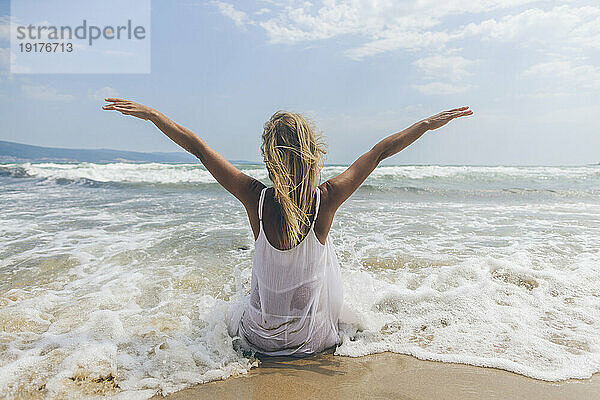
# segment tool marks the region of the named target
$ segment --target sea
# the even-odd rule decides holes
[[[225,326],[230,305],[249,293],[254,240],[245,210],[200,164],[113,163],[107,164],[12,163],[0,165],[0,398],[93,398],[108,395],[116,399],[142,399],[246,372],[260,363],[253,355],[234,346]],[[410,165],[378,167],[338,211],[329,234],[336,250],[344,283],[344,310],[340,323],[341,344],[334,350],[337,356],[357,357],[385,351],[407,354],[423,359],[499,368],[546,381],[589,377],[600,370],[600,166],[466,166]],[[245,173],[271,186],[264,165],[237,165]],[[321,183],[348,168],[344,165],[326,165],[321,174]]]

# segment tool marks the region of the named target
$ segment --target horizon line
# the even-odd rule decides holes
[[[196,158],[201,165],[202,163],[194,155],[186,151],[146,151],[124,150],[105,148],[77,148],[59,147],[35,145],[24,143],[16,142],[0,139],[0,143],[6,143],[39,148],[44,149],[59,150],[82,151],[98,151],[121,152],[151,155],[185,155]],[[417,163],[389,164],[384,162],[377,166],[471,166],[475,167],[479,166],[483,167],[487,166],[506,167],[566,167],[589,166],[599,166],[600,162],[593,163],[571,164],[504,164],[500,163],[494,164],[453,164]],[[262,165],[265,161],[237,159],[226,159],[232,163],[241,163],[255,165]],[[60,162],[54,161],[25,161],[32,163],[59,163],[63,164],[76,163],[82,163],[82,161],[75,162],[71,161]],[[352,164],[352,161],[347,163],[324,163],[324,166],[344,166]],[[137,164],[152,163],[152,161],[136,161],[124,162],[121,163],[132,163]],[[180,165],[191,164],[184,162],[169,162],[168,164],[182,164]],[[95,164],[99,164],[120,163],[118,162],[105,162],[107,163],[89,162]],[[0,164],[10,164],[15,162],[8,162],[0,160]]]

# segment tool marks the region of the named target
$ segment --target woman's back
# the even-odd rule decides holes
[[[314,217],[308,232],[298,245],[288,250],[277,249],[268,241],[263,225],[263,211],[266,188],[261,191],[258,208],[259,225],[259,233],[255,243],[255,251],[252,272],[252,286],[250,295],[239,305],[230,322],[230,333],[241,336],[251,348],[261,353],[271,355],[302,355],[314,353],[335,345],[339,342],[337,321],[342,308],[343,292],[340,272],[334,248],[328,236],[324,244],[319,242],[314,231],[315,222],[319,215],[320,193],[318,187],[315,196]]]

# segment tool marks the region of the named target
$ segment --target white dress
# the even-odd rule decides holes
[[[264,232],[262,221],[262,211],[266,188],[261,191],[258,210],[260,225],[259,235],[255,243],[250,294],[232,307],[228,321],[228,329],[231,336],[241,338],[245,346],[259,353],[274,356],[292,355],[301,356],[316,353],[340,343],[338,323],[343,301],[343,287],[338,263],[334,248],[328,236],[324,245],[319,242],[314,231],[314,225],[318,215],[320,200],[320,189],[316,190],[315,217],[305,238],[294,248],[287,250],[276,249],[268,241]]]

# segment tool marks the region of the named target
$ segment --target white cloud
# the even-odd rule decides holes
[[[313,3],[300,0],[270,1],[267,9],[245,5],[244,12],[223,1],[213,2],[221,12],[240,26],[253,25],[263,29],[269,42],[275,44],[289,44],[345,37],[349,39],[337,43],[347,43],[342,52],[348,59],[359,60],[392,51],[432,54],[413,61],[413,65],[422,73],[422,81],[411,86],[425,95],[462,93],[474,87],[465,81],[471,74],[476,62],[448,48],[484,42],[506,43],[518,52],[521,47],[547,57],[554,53],[560,60],[568,56],[571,61],[590,58],[589,52],[600,48],[600,4],[583,0],[473,0],[466,5],[464,0],[421,0],[414,2],[386,0],[325,0]],[[572,65],[563,67],[563,77],[579,87],[596,87],[596,70],[594,65]],[[559,64],[546,63],[529,69],[525,76],[534,76],[533,69],[540,76],[544,75],[542,68],[558,68]],[[565,87],[560,92],[568,93]]]
[[[466,7],[464,0],[423,0],[416,2],[358,0],[346,1],[322,1],[320,7],[308,2],[291,1],[275,12],[276,16],[258,22],[266,31],[271,41],[277,43],[287,43],[299,41],[324,39],[339,35],[352,34],[362,35],[374,41],[380,41],[382,35],[390,38],[391,34],[399,32],[424,32],[440,23],[441,19],[449,15],[479,13],[531,3],[537,0],[473,0]]]
[[[21,89],[24,95],[32,99],[46,101],[69,101],[74,99],[75,97],[71,95],[67,94],[60,93],[57,89],[49,86],[41,85],[37,86],[33,85],[23,85]]]
[[[550,62],[536,64],[527,69],[524,73],[524,75],[533,77],[539,79],[549,80],[551,85],[555,88],[560,90],[567,89],[567,93],[579,89],[600,89],[600,68],[593,65],[574,65],[569,61],[559,60]]]
[[[363,36],[372,41],[391,39],[398,33],[407,32],[418,32],[433,27],[438,24],[438,20],[426,14],[417,14],[407,15],[395,11],[394,3],[390,1],[379,2],[363,1],[354,1],[345,3],[329,2],[314,11],[312,7],[286,7],[275,16],[258,23],[265,30],[271,43],[290,43],[302,41],[321,40],[343,35],[358,35]],[[388,40],[391,44],[396,45],[392,41]]]
[[[492,19],[477,23],[470,23],[461,29],[466,36],[475,36],[502,41],[511,41],[523,45],[535,45],[553,49],[560,48],[580,49],[589,48],[600,48],[600,7],[585,7],[575,8],[564,5],[546,11],[541,9],[530,9],[518,14],[504,16],[498,20]]]
[[[247,13],[236,9],[230,4],[221,1],[213,2],[223,14],[230,18],[239,26],[251,24],[261,27],[266,33],[270,43],[290,43],[323,40],[345,35],[351,37],[353,45],[344,51],[345,56],[358,60],[381,53],[399,49],[411,51],[426,49],[431,50],[444,48],[448,42],[467,39],[474,40],[480,39],[510,41],[520,45],[541,45],[550,49],[587,48],[600,48],[600,6],[573,7],[574,1],[562,0],[572,5],[562,5],[546,10],[545,6],[558,4],[553,0],[473,0],[466,5],[464,0],[422,0],[415,2],[384,0],[353,0],[347,1],[325,0],[315,4],[299,0],[289,0],[284,2],[273,2],[269,12],[259,9],[252,11],[254,20],[250,20]],[[493,12],[500,14],[517,7],[522,8],[531,4],[538,7],[465,25],[457,24],[446,24],[448,17],[467,15],[470,21],[477,20],[477,14]]]
[[[447,15],[468,14],[474,14],[522,6],[533,3],[540,3],[540,0],[475,0],[467,2],[463,0],[447,0],[443,1],[437,0],[419,0],[414,6],[415,9],[425,12],[438,17],[442,17]]]
[[[114,88],[107,86],[94,91],[90,89],[88,92],[88,97],[93,100],[102,101],[106,98],[115,97],[119,97],[119,95],[118,91]]]
[[[475,62],[458,55],[435,55],[416,60],[413,64],[419,68],[424,74],[426,79],[446,79],[455,82],[460,81],[470,75],[469,68]]]
[[[366,57],[393,50],[401,49],[414,51],[425,48],[438,49],[442,48],[452,37],[448,33],[444,32],[428,31],[429,32],[401,31],[390,30],[381,33],[379,38],[369,42],[359,47],[348,50],[344,53],[350,58],[356,60],[360,60]]]
[[[471,87],[468,85],[461,85],[453,84],[442,82],[430,82],[430,83],[419,85],[412,85],[413,88],[426,95],[443,95],[463,93]]]
[[[224,2],[218,1],[213,1],[212,4],[216,5],[222,15],[229,18],[234,21],[235,24],[240,27],[245,27],[246,24],[251,23],[251,21],[246,13],[242,11],[236,9],[230,4]]]

